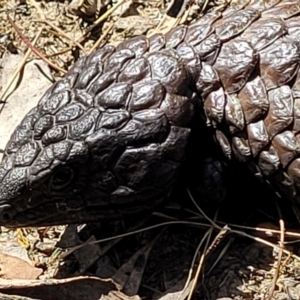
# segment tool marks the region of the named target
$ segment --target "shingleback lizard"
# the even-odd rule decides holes
[[[223,12],[209,12],[189,26],[180,25],[166,34],[156,34],[149,38],[138,36],[125,41],[115,47],[106,45],[88,56],[81,57],[61,80],[57,81],[44,95],[37,106],[30,111],[16,129],[8,142],[0,169],[0,224],[8,227],[33,226],[87,222],[105,218],[114,218],[132,214],[155,206],[170,194],[185,156],[186,147],[192,128],[191,123],[196,109],[202,112],[204,122],[215,129],[215,137],[227,157],[234,157],[249,167],[256,176],[263,178],[285,197],[295,202],[300,201],[300,34],[300,1],[291,0],[245,1],[243,5],[230,6]],[[199,143],[206,144],[199,135]]]

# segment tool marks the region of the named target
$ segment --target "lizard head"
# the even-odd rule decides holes
[[[104,47],[91,56],[80,58],[72,67],[64,78],[56,82],[44,95],[37,106],[28,113],[13,133],[5,149],[5,153],[0,168],[0,225],[8,227],[43,226],[58,224],[79,223],[119,217],[153,207],[163,200],[170,192],[185,153],[186,144],[190,133],[189,124],[194,112],[194,107],[190,100],[194,94],[188,89],[188,75],[182,62],[174,51],[154,53],[148,57],[149,62],[144,58],[136,58],[121,74],[119,68],[103,70],[102,57],[110,48]],[[107,62],[108,68],[121,55],[134,57],[131,50],[121,50]],[[152,77],[148,72],[150,61],[154,65]],[[135,76],[136,68],[143,62],[141,72]]]
[[[101,220],[107,218],[117,218],[153,207],[163,200],[169,194],[184,155],[186,143],[191,129],[171,125],[163,111],[157,108],[133,113],[125,109],[105,109],[101,111],[97,106],[85,106],[74,100],[79,98],[75,95],[68,95],[72,92],[56,92],[52,90],[40,101],[39,105],[28,113],[12,135],[6,147],[4,156],[0,165],[0,225],[8,227],[45,226],[58,224],[79,223]]]
[[[135,119],[126,120],[127,124],[119,131],[107,129],[102,127],[97,130],[98,116],[94,109],[87,110],[76,121],[60,125],[51,121],[54,116],[40,116],[40,108],[34,108],[16,129],[7,145],[4,157],[0,166],[0,225],[8,227],[37,226],[45,226],[57,224],[77,223],[116,218],[155,206],[165,198],[174,182],[175,175],[180,162],[166,159],[166,151],[170,151],[172,156],[182,156],[189,130],[168,128],[163,115],[156,117],[155,125],[161,124],[151,133],[153,141],[164,141],[160,143],[147,143],[134,148],[126,145]],[[92,118],[91,127],[88,131],[88,121]],[[114,114],[118,112],[105,112]],[[65,106],[65,110],[71,106]]]

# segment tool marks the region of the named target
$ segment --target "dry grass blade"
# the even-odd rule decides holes
[[[196,202],[191,193],[189,189],[187,189],[188,194],[191,200],[198,210],[208,221],[212,226],[220,230],[222,230],[222,227],[221,227],[214,221],[205,214],[205,213]]]
[[[62,259],[66,257],[75,251],[87,245],[105,242],[133,235],[139,233],[143,232],[157,228],[169,225],[174,225],[183,224],[192,226],[203,227],[210,227],[210,225],[202,223],[186,221],[169,221],[171,222],[166,222],[158,224],[144,228],[125,233],[118,235],[90,242],[87,242],[77,246],[71,248],[67,251],[63,253],[60,257]]]
[[[31,50],[34,53],[39,57],[49,64],[52,68],[65,74],[66,72],[65,70],[59,67],[54,64],[49,60],[36,48],[31,44],[29,40],[25,37],[17,26],[10,17],[8,14],[7,17],[10,23],[19,35],[24,42]]]
[[[188,16],[189,8],[187,10],[186,7],[190,7],[191,1],[189,0],[172,0],[170,3],[166,12],[153,33],[153,34],[158,33],[165,33],[169,31],[180,23],[182,17],[185,21],[186,19],[187,14]],[[173,10],[176,11],[175,16],[171,13],[171,15],[168,14]]]
[[[111,23],[100,38],[98,39],[89,52],[90,55],[91,53],[100,46],[101,42],[106,38],[109,33],[113,28],[114,27],[114,23]]]
[[[210,235],[212,231],[212,228],[210,228],[204,235],[198,245],[193,258],[189,272],[188,279],[187,277],[186,283],[182,291],[182,293],[189,287],[192,280],[193,267],[194,267],[197,257],[201,247],[208,238]],[[198,266],[198,276],[204,259],[203,255],[201,255],[200,260]],[[195,287],[195,282],[197,282],[197,279],[195,278],[194,277],[193,281],[189,294],[191,294]],[[195,277],[199,278],[196,276],[195,276]],[[200,265],[200,270],[199,268]]]
[[[82,36],[82,37],[77,40],[77,42],[82,42],[87,35],[89,33],[96,27],[110,16],[117,8],[129,0],[122,0],[117,3],[111,8],[107,10],[104,14],[97,19],[94,23]]]
[[[48,25],[57,31],[57,32],[49,30],[46,31],[50,32],[55,35],[65,37],[65,38],[73,43],[74,44],[70,46],[72,46],[76,45],[78,48],[82,50],[85,55],[86,53],[86,51],[82,45],[78,42],[69,37],[66,33],[50,22],[46,20],[37,20],[37,22],[39,22],[44,23]]]
[[[25,65],[26,61],[30,55],[31,51],[32,53],[32,48],[28,48],[27,52],[26,52],[22,61],[19,66],[14,73],[6,87],[4,88],[2,93],[0,96],[0,101],[6,102],[5,101],[4,97],[5,97],[7,93],[14,81],[17,76]],[[43,30],[43,28],[41,28],[39,32],[37,34],[35,39],[33,40],[32,45],[36,44],[36,43],[40,36]]]
[[[284,230],[284,223],[282,219],[279,221],[280,225],[280,229],[281,235],[280,233],[279,249],[277,263],[277,265],[273,279],[272,286],[270,290],[269,295],[267,299],[270,300],[273,298],[274,293],[276,286],[277,280],[279,276],[279,272],[280,270],[282,257],[283,253],[284,243],[284,235],[285,237]]]
[[[258,237],[253,236],[242,231],[236,230],[234,230],[228,227],[228,229],[231,233],[235,233],[237,234],[251,239],[264,244],[275,249],[279,249],[280,247],[268,241]],[[189,190],[187,190],[191,200],[193,203],[201,213],[208,221],[210,223],[216,228],[220,230],[221,228],[220,226],[206,215],[203,210],[199,207],[191,194]],[[296,255],[285,249],[283,249],[283,252],[289,255],[290,255],[297,260],[300,261],[300,257]]]
[[[121,285],[122,291],[131,296],[137,294],[143,275],[150,253],[153,247],[162,234],[166,230],[166,226],[149,242],[135,253],[133,255],[129,260],[124,263],[112,277],[114,281]]]

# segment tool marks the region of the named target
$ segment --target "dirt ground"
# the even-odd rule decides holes
[[[215,300],[244,299],[300,299],[300,272],[299,226],[291,205],[277,198],[263,185],[255,180],[244,170],[233,165],[226,168],[226,199],[220,204],[204,201],[187,178],[182,178],[170,200],[159,207],[152,214],[108,224],[93,224],[10,230],[3,228],[0,237],[1,299],[183,299]],[[41,84],[39,78],[32,87],[28,82],[33,81],[32,74],[25,80],[27,70],[21,71],[25,88],[43,91],[64,73],[81,54],[86,54],[106,43],[116,44],[129,37],[141,34],[151,34],[156,30],[163,31],[174,26],[176,20],[165,15],[171,1],[160,0],[110,1],[77,0],[72,2],[53,0],[1,0],[0,5],[0,76],[1,114],[5,115],[15,91],[3,97],[7,86],[30,44],[37,38],[33,52],[42,53],[43,57],[37,60],[37,54],[31,53],[27,59],[35,63],[42,60],[53,79]],[[212,7],[221,7],[226,1],[194,1],[194,5],[185,7],[185,23],[190,22],[204,11]],[[9,117],[0,123],[3,130],[0,147],[4,148],[9,124],[13,118]],[[13,104],[10,113],[24,115],[24,106]],[[17,62],[8,75],[7,61]],[[200,208],[193,203],[187,189],[189,188]],[[16,99],[32,106],[36,105],[20,98]],[[17,88],[22,89],[21,83]]]

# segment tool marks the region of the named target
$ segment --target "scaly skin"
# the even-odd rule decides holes
[[[30,111],[16,129],[7,145],[4,158],[0,168],[0,224],[8,227],[31,226],[88,222],[106,218],[117,218],[144,210],[155,206],[169,195],[174,185],[184,157],[195,109],[200,109],[208,126],[215,127],[216,137],[227,157],[234,157],[248,165],[255,175],[264,179],[287,198],[299,202],[300,176],[300,77],[299,71],[300,55],[300,6],[297,1],[263,1],[246,1],[238,6],[230,7],[223,13],[209,13],[190,26],[179,26],[165,35],[158,34],[148,39],[142,36],[125,41],[117,47],[105,46],[89,56],[80,58],[63,78],[54,84],[44,95],[37,106]]]

